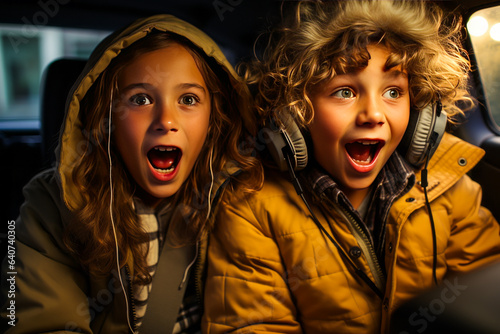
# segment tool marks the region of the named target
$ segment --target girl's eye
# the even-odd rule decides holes
[[[383,96],[387,98],[394,99],[396,99],[400,97],[400,92],[398,90],[394,89],[390,89],[384,93]]]
[[[180,102],[181,104],[189,106],[193,106],[197,104],[199,101],[199,100],[196,96],[192,95],[185,95],[181,97]]]
[[[341,89],[335,92],[334,92],[333,96],[339,98],[345,99],[349,99],[354,97],[354,94],[352,90],[348,89]]]
[[[142,94],[138,94],[131,97],[130,100],[133,104],[141,106],[143,105],[147,105],[152,103],[150,99],[147,95]]]

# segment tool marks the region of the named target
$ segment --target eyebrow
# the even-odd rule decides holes
[[[207,91],[203,86],[197,83],[183,83],[176,86],[179,88],[185,89],[190,88],[196,88],[201,90],[205,92]]]
[[[393,77],[397,77],[401,76],[407,78],[408,78],[408,74],[406,72],[392,68],[390,69],[385,69],[385,72],[388,76]]]
[[[126,91],[131,90],[136,88],[149,89],[153,88],[153,85],[152,85],[148,83],[132,83],[123,88],[122,91]],[[196,88],[201,90],[206,93],[207,91],[203,86],[197,83],[182,83],[177,85],[174,87],[181,89]]]
[[[152,85],[150,85],[146,83],[132,83],[134,84],[130,84],[120,90],[125,91],[131,90],[137,88],[145,88],[145,89]]]

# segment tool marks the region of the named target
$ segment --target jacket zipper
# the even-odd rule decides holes
[[[366,232],[358,221],[344,205],[332,202],[324,193],[321,197],[323,201],[329,202],[338,214],[346,220],[351,231],[366,258],[369,268],[373,275],[375,282],[373,282],[383,295],[385,288],[385,276],[379,262],[372,244]]]
[[[385,291],[385,276],[379,262],[372,244],[366,232],[356,218],[343,206],[333,206],[340,208],[339,212],[348,222],[352,232],[354,236],[362,250],[365,255],[366,260],[375,280],[375,284],[381,291]]]
[[[130,271],[128,265],[125,265],[124,270],[125,268],[125,273],[127,278],[128,290],[128,295],[129,303],[130,307],[129,314],[130,317],[132,322],[131,325],[134,332],[137,331],[137,318],[134,299],[133,297],[132,280],[130,273]]]
[[[202,295],[203,291],[202,282],[203,268],[201,258],[200,251],[198,251],[194,272],[195,278],[194,276],[195,292],[196,300],[200,308],[202,315],[204,310],[204,308]],[[202,245],[198,245],[199,248]]]

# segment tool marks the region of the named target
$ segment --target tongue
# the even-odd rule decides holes
[[[177,151],[163,151],[153,150],[149,152],[148,156],[150,161],[153,166],[154,167],[158,169],[167,169],[171,167],[174,163],[176,159],[177,155]]]
[[[372,146],[370,145],[365,145],[358,143],[354,143],[346,144],[346,148],[349,155],[354,159],[360,161],[366,161],[369,159],[371,152]]]

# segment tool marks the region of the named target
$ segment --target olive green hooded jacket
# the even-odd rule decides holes
[[[80,103],[93,83],[121,50],[155,30],[171,32],[185,37],[204,51],[208,57],[213,57],[225,71],[236,92],[242,96],[249,93],[246,86],[242,85],[234,70],[214,41],[195,27],[170,15],[156,15],[133,23],[129,26],[112,34],[97,46],[79,78],[70,91],[66,105],[67,110],[58,148],[58,167],[41,173],[24,188],[25,201],[15,225],[15,254],[13,267],[9,268],[9,261],[4,261],[2,269],[2,306],[1,313],[4,329],[9,333],[61,333],[72,332],[97,333],[126,333],[130,331],[127,321],[127,310],[133,328],[134,324],[133,296],[130,290],[130,278],[133,264],[130,260],[126,267],[111,273],[106,278],[97,278],[89,275],[69,252],[63,242],[63,236],[66,225],[75,220],[72,210],[81,206],[83,199],[72,180],[73,165],[79,157],[79,146],[87,140],[82,131]],[[207,243],[203,239],[197,246],[185,246],[187,262],[191,263],[193,254],[197,257],[197,262],[190,271],[196,271],[197,278],[202,274]],[[212,192],[216,195],[229,176],[237,172],[236,168],[227,166],[226,173],[219,173]],[[180,277],[173,290],[174,294],[181,281],[185,284],[187,267],[182,267],[179,271],[171,274]],[[196,279],[200,307],[202,302],[201,280]],[[174,212],[156,214],[157,219],[167,217],[178,217]],[[251,126],[250,115],[242,115],[246,128]],[[11,276],[16,282],[12,285],[5,279]],[[15,293],[9,296],[10,286],[15,286]],[[179,311],[180,304],[167,306]]]

